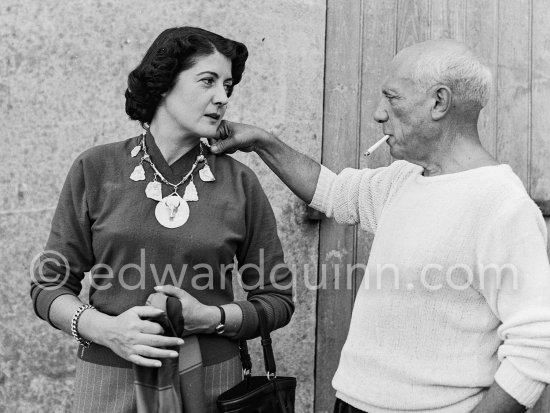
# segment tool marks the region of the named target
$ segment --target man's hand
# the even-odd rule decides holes
[[[219,126],[217,136],[211,142],[211,152],[215,154],[228,153],[233,153],[238,150],[246,152],[256,151],[257,147],[261,142],[263,140],[269,139],[271,135],[263,129],[250,125],[232,122],[223,120]]]
[[[254,126],[226,121],[223,121],[218,129],[217,140],[211,143],[211,152],[215,154],[232,153],[238,150],[247,152],[255,151],[267,165],[296,195],[309,204],[314,195],[321,168],[318,163],[290,147],[273,135],[260,128]]]

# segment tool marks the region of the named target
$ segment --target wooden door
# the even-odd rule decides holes
[[[381,137],[381,128],[373,121],[372,116],[380,95],[379,89],[386,67],[396,52],[414,43],[428,39],[451,38],[465,42],[477,52],[492,69],[495,82],[494,91],[489,104],[482,112],[480,127],[482,143],[501,162],[510,164],[523,181],[530,194],[548,214],[550,203],[550,169],[547,161],[550,157],[550,58],[550,8],[545,0],[327,0],[324,125],[322,162],[337,173],[345,167],[376,167],[389,165],[391,159],[387,149],[380,149],[368,160],[359,155]],[[346,282],[346,265],[366,264],[372,240],[368,234],[353,227],[339,226],[325,219],[321,225],[319,278],[327,285],[318,291],[315,397],[315,412],[331,412],[335,394],[330,384],[338,363],[340,352],[346,337],[356,290],[361,280],[356,276]],[[550,412],[550,390],[547,390],[532,413]]]

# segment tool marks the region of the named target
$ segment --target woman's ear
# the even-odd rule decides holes
[[[453,96],[452,92],[448,86],[442,85],[438,85],[434,92],[434,103],[432,109],[432,120],[439,120],[443,118],[449,111],[451,107],[452,103]]]

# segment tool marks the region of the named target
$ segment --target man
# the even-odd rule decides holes
[[[222,139],[212,146],[215,153],[254,149],[267,164],[303,201],[343,224],[356,224],[375,235],[365,276],[357,294],[348,335],[333,382],[337,398],[335,412],[362,412],[513,413],[534,405],[550,379],[550,268],[546,251],[546,229],[542,215],[508,165],[500,165],[480,144],[477,127],[479,112],[487,102],[492,78],[489,71],[465,45],[450,40],[421,42],[400,52],[393,60],[382,88],[382,97],[374,117],[381,124],[393,157],[399,160],[384,168],[358,170],[346,169],[338,175],[292,149],[267,132],[252,126],[227,122],[220,131]],[[390,266],[395,271],[380,274],[380,269]]]

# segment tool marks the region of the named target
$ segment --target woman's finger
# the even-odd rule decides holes
[[[136,353],[142,356],[149,358],[175,358],[179,356],[179,354],[177,351],[166,349],[162,349],[144,345],[134,345],[133,348]]]
[[[157,368],[161,367],[162,364],[160,360],[150,359],[141,356],[137,354],[133,354],[128,357],[129,361],[135,364],[146,367],[152,367]]]
[[[151,306],[136,306],[132,308],[139,317],[141,318],[156,317],[165,312],[164,311],[164,310]]]
[[[148,334],[141,334],[138,338],[137,343],[153,347],[163,347],[180,346],[183,344],[183,340],[178,337],[169,337],[160,335]]]
[[[164,330],[161,325],[155,322],[144,320],[140,324],[139,331],[142,333],[159,335],[160,334],[164,334]]]
[[[156,286],[154,287],[155,291],[164,293],[164,294],[175,297],[179,299],[186,297],[187,293],[183,290],[174,286],[170,285],[163,285],[161,286]]]

